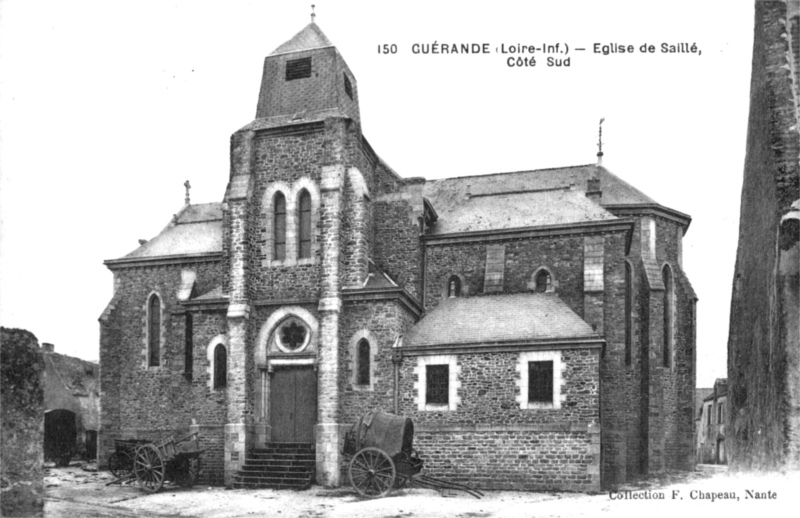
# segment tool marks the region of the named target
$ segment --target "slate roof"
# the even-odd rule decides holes
[[[270,55],[307,50],[317,48],[333,46],[330,41],[316,24],[312,22],[305,27],[290,39],[282,44],[273,51]]]
[[[403,347],[414,347],[453,344],[485,344],[514,341],[580,338],[600,338],[589,325],[573,311],[555,293],[522,293],[516,294],[492,295],[446,299],[409,330],[403,339]]]
[[[446,199],[450,202],[442,205],[444,188],[437,193],[438,198],[432,202],[439,216],[437,222],[431,229],[431,234],[443,234],[487,230],[492,230],[609,220],[618,218],[586,197],[585,193],[567,188],[559,188],[541,191],[478,195],[460,199],[450,197]]]
[[[168,256],[218,252],[222,252],[222,203],[209,203],[187,206],[177,215],[177,221],[172,222],[157,236],[125,256],[126,259]]]
[[[53,352],[45,354],[45,358],[50,362],[57,373],[58,378],[62,381],[64,385],[71,394],[77,396],[88,396],[90,392],[96,392],[99,369],[99,363],[93,362]],[[91,371],[91,376],[87,373]]]
[[[605,206],[644,205],[659,205],[657,202],[601,166],[589,164],[576,166],[445,179],[426,182],[424,193],[439,214],[440,225],[432,230],[434,234],[474,230],[485,230],[604,220],[615,218],[611,213],[602,208]],[[588,179],[593,174],[597,174],[600,180],[602,193],[601,207],[585,197]]]

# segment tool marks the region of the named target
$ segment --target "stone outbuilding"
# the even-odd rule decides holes
[[[45,426],[44,449],[45,459],[61,464],[68,464],[69,460],[76,456],[88,460],[95,459],[97,452],[97,435],[100,423],[99,364],[57,353],[52,343],[42,343],[45,365],[45,387],[44,391],[45,405]]]
[[[342,446],[347,429],[365,413],[378,408],[413,418],[416,446],[430,474],[494,489],[594,491],[665,470],[693,467],[696,297],[682,267],[682,241],[691,217],[655,202],[599,163],[430,181],[398,174],[377,155],[362,132],[358,82],[336,48],[313,22],[266,57],[255,119],[232,135],[229,183],[221,203],[191,204],[188,194],[184,206],[160,234],[122,258],[105,261],[114,276],[114,295],[101,317],[102,462],[119,437],[152,438],[198,430],[203,441],[206,482],[230,485],[270,484],[270,473],[254,477],[251,459],[278,446],[312,452],[313,466],[306,475],[325,486],[344,484]]]

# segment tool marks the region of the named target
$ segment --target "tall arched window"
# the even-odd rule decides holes
[[[629,262],[625,261],[625,266],[625,364],[630,365],[632,361],[632,328],[632,315],[633,283],[632,268]]]
[[[298,258],[302,259],[311,257],[311,215],[312,211],[311,206],[311,197],[308,191],[304,189],[300,192],[299,199],[299,235]]]
[[[447,285],[447,294],[448,298],[455,298],[461,296],[461,281],[459,277],[453,274],[449,279]]]
[[[357,349],[357,368],[356,385],[370,385],[370,358],[371,354],[370,347],[370,343],[365,339],[363,339],[358,342]]]
[[[663,282],[665,287],[663,304],[664,308],[664,328],[663,367],[672,368],[674,344],[674,289],[673,276],[669,265],[665,265],[662,272],[663,278]]]
[[[161,319],[161,305],[159,297],[154,293],[150,298],[148,305],[148,367],[158,367],[160,363]]]
[[[213,382],[214,389],[223,388],[227,386],[227,354],[225,346],[222,343],[215,346],[214,355],[214,384]]]
[[[552,281],[550,273],[547,270],[543,269],[536,275],[535,282],[535,291],[538,292],[543,293],[551,290]]]
[[[274,260],[285,260],[286,256],[286,200],[284,195],[280,192],[275,194],[273,203],[274,209]]]

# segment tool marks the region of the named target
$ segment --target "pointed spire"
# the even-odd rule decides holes
[[[311,4],[312,11],[311,16],[311,23],[315,23],[315,16],[316,16],[314,11],[315,7],[315,5],[313,4]]]
[[[602,159],[603,155],[602,146],[602,125],[604,121],[604,118],[601,118],[599,124],[599,136],[598,145],[597,162],[597,166],[602,165]]]

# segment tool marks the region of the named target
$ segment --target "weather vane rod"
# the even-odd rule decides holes
[[[602,125],[604,121],[604,118],[601,118],[599,122],[599,127],[598,150],[597,156],[598,160],[598,165],[602,164],[603,151],[602,150],[603,143],[602,140]]]

